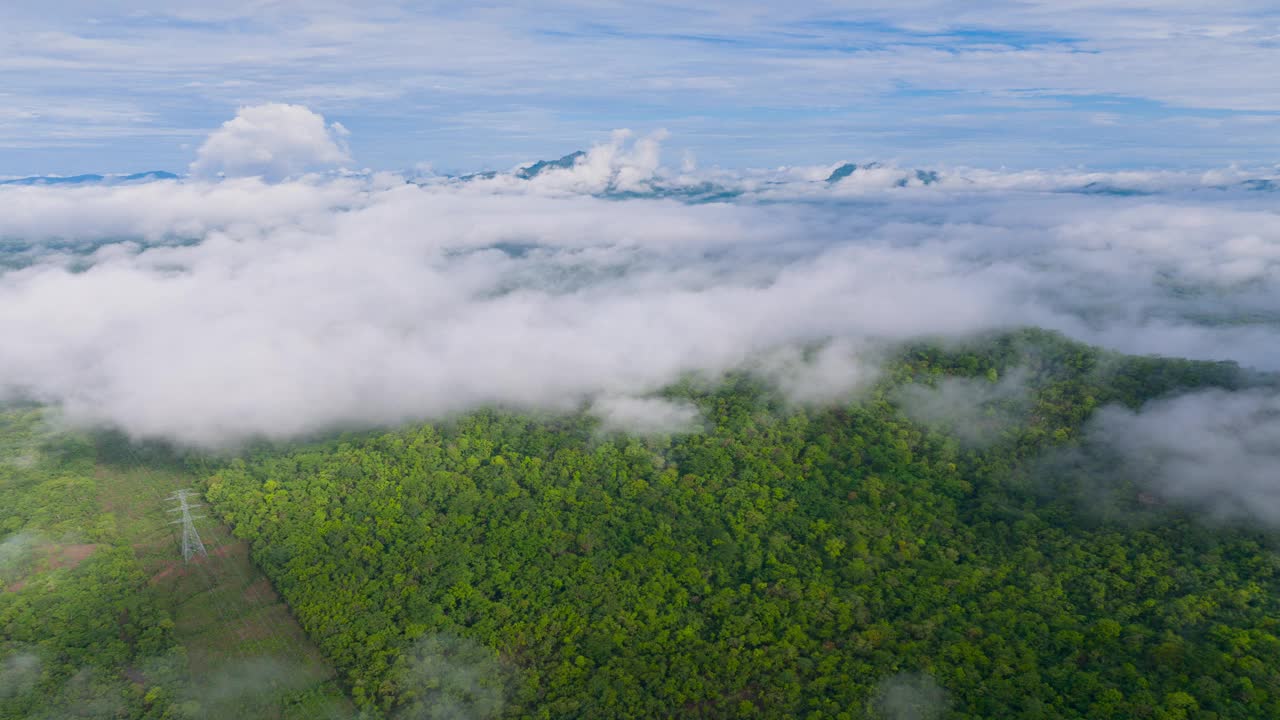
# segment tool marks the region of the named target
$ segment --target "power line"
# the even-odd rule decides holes
[[[279,628],[273,618],[263,613],[272,603],[243,609],[230,609],[219,593],[221,587],[235,587],[235,581],[223,573],[229,571],[244,586],[262,579],[252,568],[220,557],[215,548],[215,560],[192,564],[193,571],[204,579],[204,593],[225,632],[239,623],[253,629],[251,637],[244,638],[229,652],[243,659],[268,655],[286,658],[297,658],[300,670],[306,668],[308,686],[313,688],[338,677],[327,658],[320,653],[293,616],[284,628]],[[191,501],[200,499],[200,493],[190,489],[174,489],[173,494],[166,497],[156,481],[180,485],[182,478],[176,474],[170,478],[139,460],[135,454],[132,458],[131,471],[145,476],[157,502],[152,511],[161,510],[160,503],[176,502],[179,507],[168,509],[172,513],[183,513],[183,517],[167,524],[174,532],[173,539],[178,541],[176,524],[184,526],[182,540],[184,559],[188,564],[197,552],[208,559],[208,553],[193,523],[186,521],[205,518],[199,515],[191,515],[191,510],[204,506]],[[245,701],[274,703],[283,701],[283,695]],[[292,616],[291,608],[277,599],[286,614]],[[195,675],[190,675],[191,682],[197,682]],[[217,537],[209,539],[217,545]]]
[[[184,489],[176,492],[167,499],[178,502],[180,507],[168,510],[170,512],[182,512],[181,519],[173,521],[169,524],[183,524],[182,551],[184,561],[189,563],[192,557],[197,554],[203,557],[207,557],[207,553],[203,543],[193,523],[193,517],[190,513],[191,508],[202,507],[202,505],[190,505],[188,498],[192,491]]]
[[[308,650],[299,645],[292,632],[281,633],[269,619],[264,621],[257,609],[240,611],[224,609],[223,603],[215,600],[214,606],[226,628],[238,621],[253,627],[259,632],[254,638],[242,643],[239,652],[243,653],[251,644],[261,652],[268,636],[278,646],[299,657],[309,656]],[[199,574],[203,576],[210,598],[216,598],[218,588],[230,579],[221,577],[221,570],[231,569],[246,587],[256,579],[251,570],[248,575],[239,564],[222,559],[214,563],[204,562],[196,565]],[[156,473],[135,458],[135,471],[144,473],[147,477],[157,477]],[[181,502],[180,494],[192,495],[192,490],[175,490],[173,495],[168,496],[168,500]],[[183,545],[188,547],[184,523]],[[188,508],[202,507],[188,503]],[[182,507],[169,510],[178,513]],[[196,542],[203,546],[196,533]],[[205,516],[193,516],[193,519],[201,519]],[[169,524],[177,524],[182,521],[175,521]],[[284,611],[289,612],[287,604]]]

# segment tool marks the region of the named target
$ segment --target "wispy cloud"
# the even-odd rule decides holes
[[[995,2],[976,6],[951,0],[847,5],[818,1],[803,3],[701,3],[696,9],[661,3],[544,3],[529,9],[391,3],[309,3],[305,14],[289,11],[290,3],[223,2],[195,13],[159,4],[10,3],[0,12],[0,78],[6,88],[53,105],[75,100],[134,103],[168,131],[212,127],[238,106],[289,99],[328,112],[353,128],[369,127],[358,153],[366,163],[391,168],[426,160],[453,166],[465,159],[545,152],[536,138],[509,134],[502,127],[407,136],[391,117],[436,127],[463,113],[534,110],[548,114],[578,138],[605,127],[636,123],[677,128],[698,156],[729,165],[754,164],[783,152],[803,162],[855,149],[879,156],[919,153],[935,160],[994,165],[1130,164],[1203,165],[1277,152],[1277,142],[1258,136],[1239,142],[1213,129],[1188,125],[1148,138],[1124,132],[1125,122],[1209,113],[1273,116],[1280,112],[1280,95],[1269,70],[1280,61],[1280,12],[1266,2],[1193,3]],[[1056,108],[1052,120],[999,111],[1014,99],[1038,96],[1083,98]],[[130,156],[175,165],[181,150],[138,140],[131,155],[97,154],[104,162]],[[1133,100],[1112,111],[1120,122],[1099,126],[1091,99]],[[965,149],[964,143],[993,126],[1010,148]],[[903,122],[951,116],[951,125],[925,123],[907,139],[894,134]],[[23,127],[25,143],[36,143],[64,120]],[[716,139],[726,122],[740,128],[736,143]]]
[[[1203,512],[1211,518],[1223,522],[1247,521],[1274,526],[1280,523],[1280,489],[1277,485],[1275,471],[1280,462],[1280,394],[1273,388],[1230,392],[1212,390],[1155,401],[1136,411],[1118,407],[1103,408],[1091,421],[1086,431],[1089,444],[1115,452],[1119,462],[1115,469],[1134,479],[1153,498]]]

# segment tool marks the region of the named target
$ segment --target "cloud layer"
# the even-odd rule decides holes
[[[1240,189],[1202,190],[1147,177],[1153,195],[1059,193],[1066,182],[1040,173],[1034,182],[944,176],[926,185],[827,183],[830,167],[741,175],[662,168],[658,135],[618,134],[570,164],[522,181],[514,174],[410,183],[395,175],[310,175],[272,184],[259,177],[115,185],[0,187],[0,338],[2,392],[59,404],[73,420],[119,426],[132,434],[216,447],[257,436],[285,438],[325,429],[439,416],[491,403],[559,411],[591,402],[608,425],[663,430],[693,421],[686,410],[643,399],[687,372],[717,373],[746,365],[770,374],[795,401],[820,402],[848,392],[875,374],[866,360],[882,344],[925,334],[951,336],[1000,327],[1039,325],[1124,351],[1228,359],[1267,369],[1280,369],[1280,218],[1263,193]],[[247,108],[210,138],[196,164],[281,177],[342,154],[323,119],[300,107]]]

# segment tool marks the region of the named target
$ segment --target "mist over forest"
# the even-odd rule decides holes
[[[925,162],[905,153],[746,168],[704,163],[661,127],[582,136],[547,156],[460,170],[358,168],[362,129],[380,132],[367,115],[346,120],[299,102],[250,101],[186,146],[185,168],[0,177],[0,718],[665,718],[1280,718],[1280,166],[1261,163],[1118,169]],[[968,53],[1081,41],[946,33]],[[944,35],[871,24],[856,31],[933,42]],[[0,110],[0,154],[10,125],[29,120]]]
[[[894,343],[919,337],[956,338],[999,328],[1041,327],[1121,352],[1232,361],[1263,371],[1280,369],[1276,242],[1280,231],[1271,193],[1189,177],[1161,192],[1159,176],[1115,178],[1117,186],[1151,188],[1136,196],[1080,192],[1011,175],[969,177],[959,170],[929,185],[871,181],[857,171],[827,183],[830,168],[795,169],[767,182],[662,168],[659,137],[615,139],[526,180],[520,174],[420,179],[388,174],[312,174],[269,184],[264,179],[341,160],[340,138],[319,116],[295,105],[245,109],[201,146],[191,179],[112,185],[0,187],[4,272],[0,279],[0,335],[19,339],[0,354],[0,375],[7,395],[57,405],[68,421],[117,427],[137,438],[162,438],[201,447],[446,416],[488,405],[557,411],[595,404],[617,423],[619,402],[644,398],[689,373],[711,377],[755,363],[764,365],[798,398],[833,400],[876,377],[876,354]],[[661,191],[708,183],[735,189],[730,200],[709,202]],[[200,180],[215,168],[253,177]],[[815,343],[825,348],[812,358],[788,358]],[[269,165],[254,161],[268,147]]]

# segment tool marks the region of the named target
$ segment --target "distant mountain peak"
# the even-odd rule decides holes
[[[147,181],[158,180],[174,180],[179,179],[179,175],[165,171],[156,171],[154,170],[126,175],[117,179],[123,182]]]
[[[844,163],[830,173],[825,182],[829,184],[834,184],[845,178],[850,176],[859,169],[859,165],[852,163]]]
[[[587,154],[583,151],[579,150],[564,156],[556,160],[541,160],[531,165],[520,169],[515,172],[516,177],[526,180],[532,179],[547,171],[558,169],[571,169],[582,158]]]
[[[58,185],[78,185],[141,182],[179,179],[178,175],[164,171],[146,171],[124,175],[117,175],[85,174],[70,176],[34,176],[4,180],[0,180],[0,185],[39,186]]]
[[[824,182],[828,184],[835,184],[861,170],[874,170],[887,167],[881,163],[873,161],[860,166],[854,163],[844,163],[831,172]],[[938,172],[933,170],[918,170],[904,171],[906,174],[896,181],[895,186],[900,187],[906,187],[913,179],[923,185],[930,185],[940,181]]]
[[[1272,192],[1280,190],[1280,179],[1257,178],[1246,180],[1240,183],[1240,186],[1247,190],[1256,191]]]

